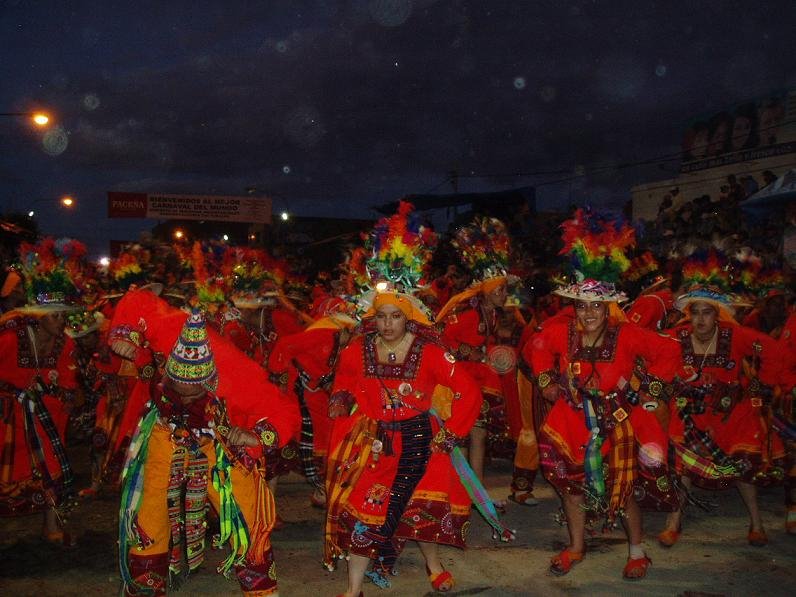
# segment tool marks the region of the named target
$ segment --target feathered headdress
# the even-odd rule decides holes
[[[721,310],[726,310],[729,320],[734,312],[733,299],[730,293],[731,283],[729,261],[725,255],[713,249],[707,251],[698,251],[692,254],[683,265],[683,285],[688,291],[675,299],[675,308],[684,312],[690,304],[697,301],[709,302]]]
[[[192,246],[190,260],[196,283],[196,301],[201,308],[212,311],[225,302],[227,290],[227,280],[222,269],[222,264],[224,253],[222,247],[205,244],[195,241]]]
[[[690,288],[694,286],[712,286],[721,291],[726,292],[730,291],[730,278],[729,261],[725,255],[713,249],[707,251],[701,250],[693,253],[683,264],[682,275],[682,283],[685,288]]]
[[[630,284],[635,286],[639,293],[650,292],[655,289],[666,283],[669,280],[661,273],[658,261],[650,251],[646,251],[631,260],[629,268],[624,273],[624,279]]]
[[[756,287],[758,295],[764,298],[786,294],[788,287],[787,280],[783,272],[780,268],[765,268],[760,271],[757,277],[756,283]]]
[[[459,253],[463,263],[473,275],[478,282],[491,278],[508,276],[510,244],[509,236],[505,224],[496,218],[484,217],[475,219],[471,225],[460,227],[450,242]]]
[[[568,256],[574,282],[558,288],[555,293],[561,296],[588,301],[622,301],[627,299],[626,295],[615,287],[621,276],[631,265],[626,252],[635,245],[635,229],[621,218],[614,218],[582,208],[575,211],[573,218],[561,224],[563,245],[559,254]]]
[[[232,294],[231,299],[237,308],[257,308],[267,305],[272,304],[279,288],[284,281],[286,272],[284,264],[276,261],[263,250],[244,247],[229,248],[230,254],[232,281]]]
[[[744,296],[753,301],[753,297],[757,294],[758,288],[758,277],[763,265],[762,260],[756,253],[749,251],[737,252],[731,262],[730,269],[730,287],[732,292],[739,296]]]
[[[70,239],[55,239],[48,237],[43,239],[37,244],[22,243],[20,247],[21,265],[24,274],[26,291],[29,305],[22,310],[58,310],[69,309],[78,299],[79,291],[76,282],[80,280],[87,248],[83,243]]]
[[[132,284],[141,285],[146,279],[147,275],[142,266],[147,262],[142,259],[142,252],[140,247],[134,245],[127,250],[119,254],[119,256],[111,261],[108,270],[111,277],[116,287],[120,290],[125,291],[129,289]]]
[[[409,294],[420,285],[425,283],[424,276],[438,239],[433,230],[423,225],[413,212],[414,206],[407,201],[400,201],[398,211],[395,215],[379,219],[366,242],[366,250],[370,253],[366,264],[368,273],[373,283],[385,282]]]

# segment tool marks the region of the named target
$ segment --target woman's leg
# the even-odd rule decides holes
[[[562,498],[563,506],[567,521],[567,527],[570,540],[569,551],[576,553],[583,553],[585,549],[585,512],[583,508],[584,502],[584,496],[563,493]]]
[[[757,489],[755,485],[737,480],[736,486],[749,513],[750,517],[750,531],[764,532],[757,498]]]
[[[347,597],[358,597],[362,589],[365,573],[370,562],[370,559],[364,556],[350,554],[348,561],[348,587],[344,595]]]
[[[439,558],[439,548],[438,544],[429,542],[418,542],[418,545],[425,560],[427,568],[431,574],[440,574],[444,569]]]
[[[470,434],[470,443],[468,455],[468,459],[471,467],[479,480],[483,482],[487,430],[482,427],[472,427]]]

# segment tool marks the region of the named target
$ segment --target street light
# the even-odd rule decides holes
[[[280,217],[282,221],[288,221],[289,219],[289,215],[286,211],[282,211],[284,212],[281,212]]]
[[[29,117],[35,125],[39,127],[47,126],[50,122],[50,117],[46,113],[40,112],[0,112],[0,116],[19,117]]]
[[[179,241],[183,239],[185,235],[184,231],[178,228],[174,230],[173,235],[175,239]]]
[[[76,204],[76,200],[70,195],[64,195],[59,201],[60,205],[68,209],[74,208]],[[33,218],[35,215],[35,209],[32,208],[39,204],[45,202],[49,202],[53,199],[36,199],[31,205],[32,209],[28,213],[28,218]]]

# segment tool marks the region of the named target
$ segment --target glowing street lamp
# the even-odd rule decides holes
[[[50,120],[49,116],[43,113],[34,113],[32,117],[33,122],[38,126],[43,127],[48,124]]]
[[[46,113],[40,112],[0,112],[0,116],[19,117],[23,117],[30,118],[35,125],[39,127],[44,127],[48,125],[51,119]]]
[[[284,212],[281,212],[280,217],[282,221],[288,221],[289,219],[289,215],[286,211],[282,211]]]
[[[64,196],[61,200],[61,204],[65,207],[69,208],[73,207],[74,203],[75,203],[74,199],[70,196]]]
[[[185,234],[183,230],[178,228],[174,230],[173,235],[175,239],[179,241],[185,238]]]
[[[110,264],[110,258],[106,256],[102,256],[98,261],[99,265],[103,267],[108,267]]]

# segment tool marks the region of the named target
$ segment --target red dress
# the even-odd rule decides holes
[[[496,311],[488,321],[477,300],[473,306],[464,310],[452,313],[446,318],[442,338],[461,365],[480,386],[483,397],[480,415],[475,425],[487,429],[490,452],[497,456],[513,457],[513,446],[509,436],[509,424],[507,417],[506,400],[512,398],[516,400],[516,347],[522,328],[517,326],[515,339],[498,340],[496,333],[498,324]],[[515,407],[514,412],[518,413],[519,409]]]
[[[718,458],[728,457],[742,463],[741,480],[764,485],[781,478],[781,461],[784,455],[783,445],[778,437],[771,433],[763,411],[763,399],[753,395],[758,380],[752,381],[748,364],[759,360],[758,381],[770,385],[778,383],[781,364],[776,342],[764,333],[746,327],[719,322],[715,354],[706,355],[695,354],[691,338],[692,329],[689,324],[675,329],[671,333],[680,341],[682,365],[699,376],[689,384],[705,393],[696,403],[692,400],[682,400],[670,403],[671,417],[670,434],[674,441],[684,445],[710,460],[716,460],[716,456],[710,453],[710,445],[696,438],[705,433],[723,453]],[[708,480],[698,476],[693,479],[702,487],[722,489],[732,485],[731,479]],[[697,430],[689,433],[686,423],[690,418]]]
[[[611,484],[622,466],[625,482],[631,486],[636,500],[645,506],[668,511],[678,506],[677,494],[670,482],[666,461],[668,442],[666,427],[666,406],[646,395],[637,402],[655,410],[634,406],[626,393],[621,390],[622,383],[630,384],[639,358],[643,361],[642,372],[649,379],[670,381],[678,371],[678,344],[673,340],[628,323],[608,324],[601,346],[585,349],[576,322],[562,318],[545,326],[524,347],[523,358],[530,363],[538,382],[548,376],[565,387],[573,388],[570,394],[561,393],[546,418],[540,431],[539,444],[542,468],[545,476],[559,491],[578,495],[584,492],[585,480],[584,461],[591,434],[586,422],[583,403],[583,392],[591,390],[597,393],[596,409],[602,410],[598,433],[604,440],[600,448],[603,459],[610,461],[606,484]],[[613,487],[610,491],[620,491],[615,497],[622,503],[629,493],[627,489]],[[620,438],[626,451],[620,454]]]
[[[51,354],[38,356],[38,364],[28,336],[38,324],[35,317],[18,316],[4,321],[0,330],[0,405],[2,409],[0,432],[3,441],[0,465],[0,516],[20,515],[60,505],[64,496],[71,492],[72,474],[64,448],[64,441],[69,409],[77,387],[76,366],[72,355],[75,349],[73,341],[64,334],[58,338]],[[25,409],[18,398],[22,391],[31,390],[24,399]],[[34,390],[38,374],[40,382]]]
[[[453,468],[448,453],[430,452],[431,439],[441,430],[438,421],[429,414],[435,387],[442,384],[455,392],[450,415],[443,428],[458,438],[466,437],[477,416],[481,398],[478,386],[453,357],[434,344],[416,336],[402,365],[378,363],[374,334],[357,338],[343,350],[335,379],[331,402],[357,405],[353,415],[336,419],[331,441],[327,475],[329,512],[327,522],[327,560],[347,551],[372,558],[379,558],[383,568],[389,569],[407,539],[464,546],[469,526],[470,498]]]

